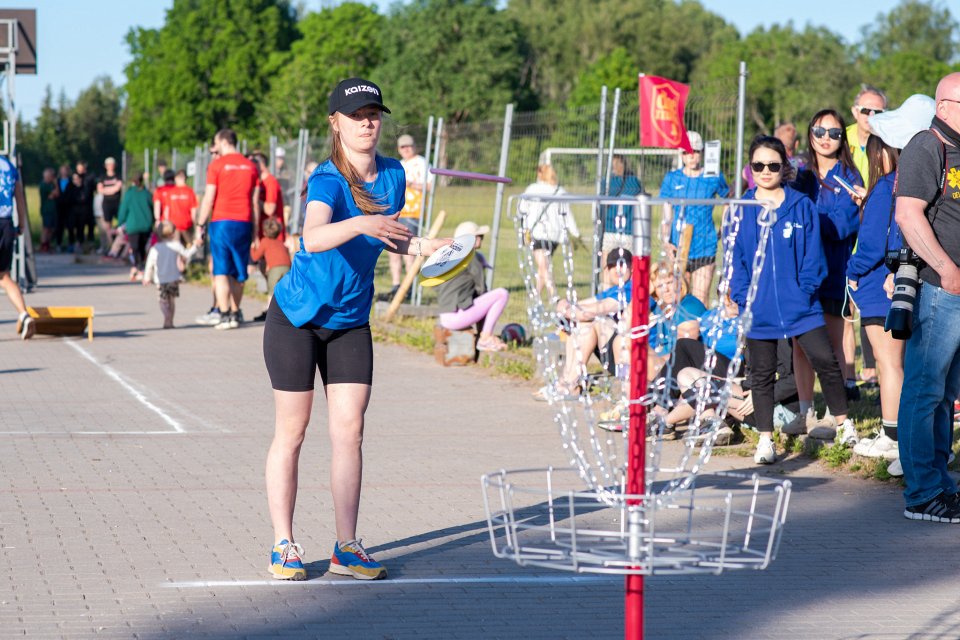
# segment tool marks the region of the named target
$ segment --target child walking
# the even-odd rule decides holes
[[[264,236],[255,247],[251,247],[250,252],[252,262],[256,263],[265,262],[261,266],[265,273],[268,292],[267,309],[272,298],[275,286],[284,275],[290,270],[291,264],[290,254],[280,237],[282,227],[279,221],[271,216],[263,220],[262,227]],[[256,323],[265,321],[267,316],[266,308],[262,313],[253,319]]]
[[[158,224],[155,231],[160,241],[148,251],[142,282],[144,286],[152,282],[158,286],[159,303],[164,319],[163,329],[174,329],[175,298],[179,297],[179,285],[183,269],[199,248],[197,241],[187,250],[176,237],[177,230],[173,223],[167,220]]]

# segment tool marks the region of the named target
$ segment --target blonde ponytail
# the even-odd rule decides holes
[[[389,206],[378,201],[365,189],[363,179],[347,158],[340,140],[340,136],[337,131],[333,131],[332,141],[331,160],[334,165],[347,181],[354,201],[363,214],[368,215],[385,212]]]

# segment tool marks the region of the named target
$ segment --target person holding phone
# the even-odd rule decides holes
[[[859,225],[859,196],[851,193],[842,187],[838,179],[852,186],[862,188],[862,181],[843,136],[845,124],[841,115],[833,109],[825,109],[815,113],[808,126],[808,143],[811,151],[809,164],[797,176],[794,187],[809,197],[815,203],[818,216],[821,244],[826,261],[827,273],[819,289],[819,297],[832,347],[846,379],[844,386],[849,399],[855,399],[859,394],[854,377],[853,358],[855,347],[848,352],[844,348],[847,321],[843,318],[851,315],[846,296],[846,269],[854,246]],[[817,426],[835,430],[837,425],[836,419],[828,414],[818,423],[813,410],[813,369],[801,349],[795,343],[795,369],[801,406],[801,415],[783,429],[788,435],[802,435]],[[852,324],[849,329],[849,339],[855,341]]]

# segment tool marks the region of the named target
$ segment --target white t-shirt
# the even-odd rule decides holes
[[[415,183],[422,187],[425,183],[425,178],[432,187],[435,177],[433,174],[428,174],[427,162],[424,156],[417,155],[409,159],[400,161],[405,173],[406,179],[408,183]]]
[[[198,246],[194,245],[189,249],[185,249],[177,239],[159,242],[150,249],[147,258],[144,272],[146,277],[150,279],[156,284],[166,284],[180,281],[181,273],[177,258],[181,257],[185,260],[189,260],[198,251]]]
[[[558,202],[538,202],[534,200],[521,200],[518,209],[523,218],[524,228],[530,232],[532,238],[536,240],[543,240],[558,243],[562,242],[564,231],[572,237],[579,237],[579,231],[569,204]],[[528,186],[523,193],[548,196],[561,196],[568,194],[562,187],[540,182],[536,182]]]

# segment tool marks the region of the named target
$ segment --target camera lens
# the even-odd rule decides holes
[[[919,286],[918,271],[915,265],[907,263],[901,263],[896,273],[894,281],[895,286],[891,306],[885,321],[884,329],[891,332],[892,337],[899,340],[908,340],[912,333],[913,315],[914,307]]]

